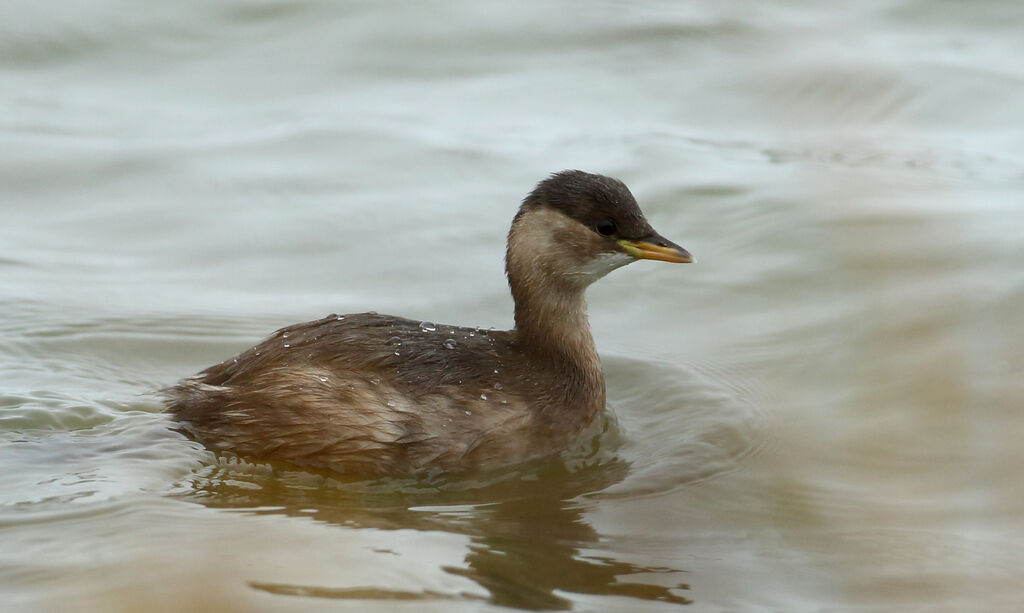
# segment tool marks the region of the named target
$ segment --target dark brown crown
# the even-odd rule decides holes
[[[554,174],[539,183],[524,200],[517,217],[526,211],[546,206],[556,210],[597,232],[598,224],[610,220],[615,226],[614,237],[638,239],[651,234],[653,230],[644,217],[629,189],[622,181],[606,176],[588,173],[578,170],[566,170]]]

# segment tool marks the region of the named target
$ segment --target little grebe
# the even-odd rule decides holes
[[[563,450],[596,419],[605,406],[605,383],[586,314],[585,288],[608,272],[641,258],[682,263],[694,261],[687,251],[659,235],[647,222],[627,187],[619,180],[575,170],[557,173],[536,185],[514,217],[508,237],[506,271],[515,305],[515,328],[509,331],[491,331],[432,324],[372,313],[328,317],[283,328],[253,348],[162,391],[172,412],[183,422],[186,432],[213,449],[358,475],[409,475],[497,468]]]

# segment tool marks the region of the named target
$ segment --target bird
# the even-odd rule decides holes
[[[605,411],[606,391],[602,367],[589,326],[585,296],[587,287],[613,270],[641,259],[684,264],[695,260],[687,250],[661,236],[649,224],[627,186],[616,178],[569,169],[545,177],[522,201],[508,233],[504,267],[514,304],[514,328],[502,331],[438,324],[371,312],[326,317],[281,328],[255,346],[160,391],[181,432],[213,450],[257,459],[283,461],[299,467],[361,477],[428,476],[500,469],[561,452],[571,446]]]

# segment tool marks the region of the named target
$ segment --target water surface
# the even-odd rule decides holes
[[[324,611],[657,610],[1014,610],[1024,592],[1024,450],[1024,204],[1024,67],[1024,11],[1012,1],[728,2],[549,3],[189,2],[142,8],[119,0],[76,3],[61,10],[18,0],[0,6],[0,424],[0,598],[11,611],[77,610]],[[630,185],[655,228],[699,257],[693,267],[641,262],[611,275],[589,291],[593,330],[605,362],[610,412],[604,436],[562,458],[473,477],[361,482],[211,453],[177,433],[150,392],[244,349],[278,327],[335,312],[377,311],[448,323],[504,328],[511,324],[511,303],[502,273],[503,239],[518,202],[538,179],[567,167],[619,176]]]

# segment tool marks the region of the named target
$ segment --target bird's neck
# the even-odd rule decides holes
[[[602,368],[590,329],[583,289],[571,290],[513,283],[512,291],[515,302],[516,339],[520,349],[538,363],[558,373],[564,384],[565,401],[577,405],[589,412],[604,408],[605,390]]]
[[[506,260],[506,272],[515,304],[515,342],[535,365],[554,377],[557,387],[549,393],[560,402],[576,406],[588,413],[603,408],[605,397],[603,372],[590,330],[584,291],[594,277],[579,273],[579,249],[558,235],[571,236],[578,223],[557,212],[545,209],[531,209],[523,205],[510,230]]]
[[[597,360],[597,354],[589,323],[585,298],[582,291],[533,291],[538,288],[525,287],[512,289],[515,303],[515,318],[517,337],[524,346],[566,360],[582,363]]]

